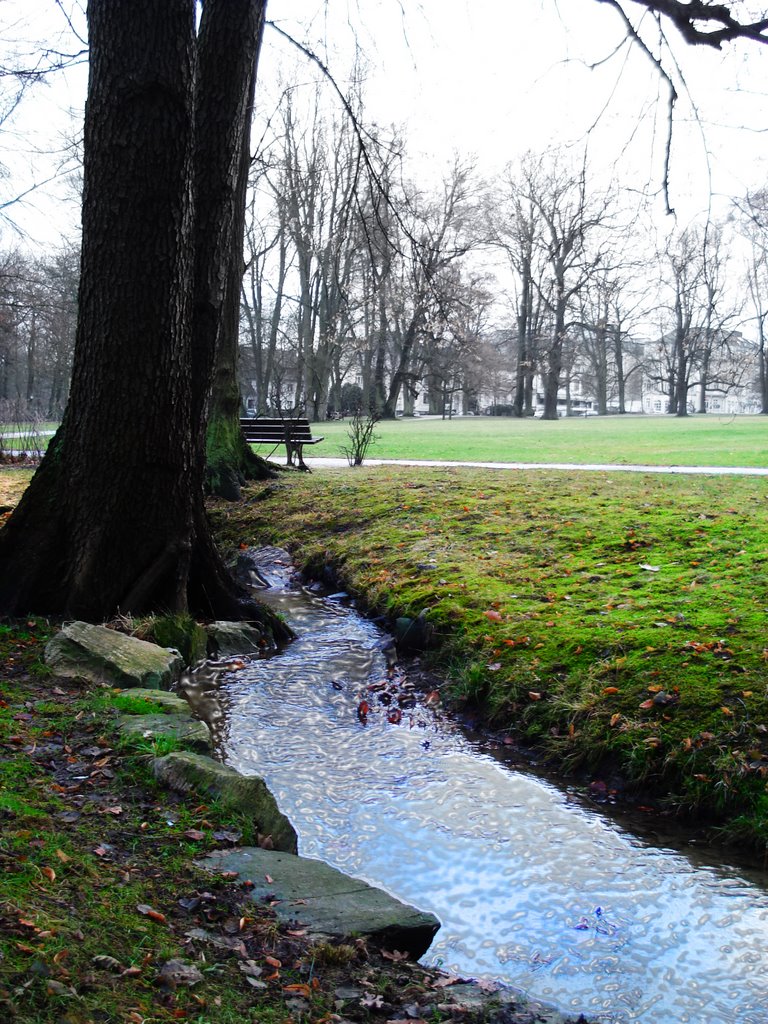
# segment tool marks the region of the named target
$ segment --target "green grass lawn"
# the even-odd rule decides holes
[[[373,609],[393,616],[426,614],[433,636],[432,661],[451,680],[454,697],[483,707],[492,720],[545,748],[559,766],[618,772],[645,791],[670,794],[672,806],[703,810],[728,824],[733,834],[768,839],[768,632],[768,492],[762,479],[547,472],[508,474],[500,471],[366,467],[283,477],[241,505],[216,505],[216,529],[231,542],[276,543],[292,547],[300,564],[317,568],[328,561],[339,567],[345,583]]]
[[[611,416],[548,421],[499,417],[471,417],[443,420],[423,417],[382,422],[376,426],[377,442],[369,449],[368,458],[468,461],[606,463],[625,464],[768,467],[768,417],[745,417],[695,416],[680,420],[673,417]],[[348,443],[348,425],[344,420],[313,424],[313,433],[326,440],[305,450],[306,457],[343,457],[342,446]],[[42,449],[48,446],[49,437],[36,439]],[[55,429],[56,424],[39,424],[38,430]],[[0,433],[14,428],[0,426]],[[266,454],[266,449],[258,446],[257,451]],[[282,448],[274,456],[282,459]],[[10,438],[5,447],[14,447]]]
[[[0,435],[10,434],[11,435],[20,433],[25,434],[32,434],[43,431],[55,431],[60,424],[53,421],[43,421],[32,424],[24,422],[18,423],[6,422],[8,423],[0,423]]]
[[[565,419],[550,421],[496,417],[470,417],[447,420],[420,418],[381,422],[376,427],[378,439],[368,452],[369,458],[390,459],[399,458],[460,461],[554,462],[677,465],[768,466],[768,418],[700,416],[677,419],[673,417],[613,416]],[[341,446],[348,441],[346,422],[315,423],[312,433],[325,436],[325,441],[305,451],[306,456],[342,457]]]

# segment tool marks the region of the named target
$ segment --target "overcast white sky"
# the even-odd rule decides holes
[[[482,167],[492,170],[529,149],[540,150],[559,142],[583,143],[591,126],[590,156],[596,168],[613,168],[624,185],[657,189],[661,179],[666,94],[655,71],[637,48],[625,49],[599,68],[589,67],[610,55],[625,34],[616,13],[592,0],[529,0],[503,4],[495,0],[422,0],[401,5],[395,0],[337,0],[328,6],[322,1],[272,0],[269,17],[321,48],[328,44],[328,59],[343,71],[344,53],[354,31],[372,64],[369,86],[369,110],[378,121],[408,121],[410,149],[438,162],[448,160],[453,150],[476,154]],[[672,200],[683,220],[706,208],[711,186],[715,193],[732,194],[765,179],[765,133],[768,126],[768,52],[753,44],[734,47],[724,55],[679,44],[676,48],[692,98],[680,87],[672,176]],[[267,35],[261,68],[265,83],[274,73],[275,65],[286,58],[285,45]],[[697,124],[691,101],[695,102],[702,125]]]
[[[373,0],[270,0],[267,16],[323,55],[342,83],[349,69],[355,38],[369,61],[368,113],[382,124],[407,122],[409,149],[425,176],[449,162],[454,152],[476,156],[482,170],[489,174],[526,151],[564,142],[582,145],[591,124],[590,157],[596,171],[613,174],[626,189],[658,190],[662,175],[662,145],[665,112],[662,86],[646,59],[637,50],[625,51],[597,69],[588,66],[608,56],[624,34],[614,11],[591,0]],[[707,206],[711,187],[716,196],[735,194],[764,182],[768,111],[766,50],[744,43],[725,55],[678,45],[677,50],[702,123],[697,125],[689,99],[681,94],[673,153],[671,198],[683,223]],[[66,111],[81,106],[84,75],[73,74],[40,91],[34,103],[27,104],[11,130],[0,133],[0,159],[13,170],[13,178],[0,183],[7,196],[27,185],[32,174],[46,174],[46,160],[35,152],[66,129]],[[52,0],[0,0],[0,38],[47,37],[62,23]],[[57,213],[43,196],[14,212],[33,239],[53,240],[59,227],[64,234],[72,231],[73,213]],[[295,57],[285,43],[268,30],[259,73],[264,87]]]

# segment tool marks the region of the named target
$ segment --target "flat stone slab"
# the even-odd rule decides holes
[[[203,755],[185,751],[171,753],[154,761],[153,769],[156,778],[165,785],[179,793],[194,793],[209,799],[217,800],[224,808],[241,812],[255,822],[259,832],[266,836],[270,836],[275,849],[295,853],[297,849],[297,836],[292,824],[279,809],[274,797],[262,778],[255,776],[244,776],[233,769]]]
[[[165,714],[161,712],[155,714],[122,715],[118,720],[118,728],[123,734],[151,738],[167,737],[176,740],[182,747],[208,754],[212,746],[210,732],[206,724],[196,719],[188,712],[181,714]]]
[[[357,935],[367,937],[381,946],[405,952],[417,959],[427,951],[440,925],[439,920],[433,915],[419,910],[362,881],[350,877],[320,861],[254,848],[241,848],[214,852],[195,863],[213,873],[233,871],[254,884],[249,897],[259,903],[269,902],[281,921],[306,928],[311,932],[342,939]]]
[[[55,674],[66,677],[81,678],[122,688],[142,687],[152,689],[168,689],[180,675],[183,667],[183,660],[177,651],[152,644],[102,626],[79,621],[66,624],[48,643],[45,650],[45,661]]]

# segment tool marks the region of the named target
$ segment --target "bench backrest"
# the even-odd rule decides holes
[[[240,423],[247,440],[253,440],[257,439],[267,442],[284,442],[287,436],[296,441],[311,440],[312,438],[309,422],[305,419],[285,420],[278,418],[265,418],[241,418]]]

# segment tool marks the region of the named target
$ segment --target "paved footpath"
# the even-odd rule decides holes
[[[554,470],[604,472],[619,472],[706,475],[735,475],[768,477],[768,467],[681,466],[601,464],[541,463],[458,461],[420,460],[399,459],[395,460],[365,459],[365,466],[386,466],[391,465],[454,468],[464,467],[497,470]],[[342,458],[310,458],[305,459],[308,468],[343,467],[348,465],[347,460]]]
[[[7,439],[32,437],[49,437],[54,436],[56,430],[49,430],[37,431],[31,428],[30,430],[18,432],[0,434],[0,441],[3,441]]]

